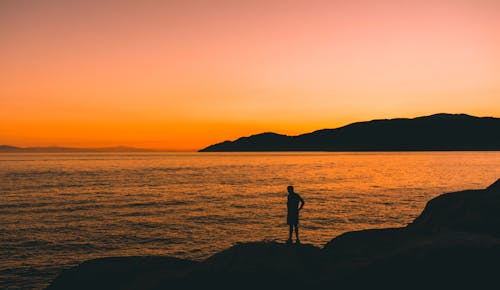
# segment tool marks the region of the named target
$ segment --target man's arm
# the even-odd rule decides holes
[[[304,200],[299,196],[301,195],[298,195],[300,203],[301,203],[298,209],[301,210],[303,207],[305,203]]]

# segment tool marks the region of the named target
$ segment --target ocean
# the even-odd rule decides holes
[[[340,153],[170,153],[0,154],[0,289],[42,289],[63,270],[93,258],[112,256],[145,255],[167,255],[184,258],[203,259],[238,242],[269,240],[285,241],[288,234],[286,223],[286,187],[292,184],[305,201],[300,223],[301,242],[321,246],[343,232],[363,229],[404,226],[420,214],[429,199],[446,192],[486,187],[500,177],[500,152],[429,152],[355,153],[344,152]]]

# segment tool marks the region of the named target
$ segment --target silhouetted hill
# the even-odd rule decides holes
[[[22,150],[22,148],[8,145],[0,145],[0,152],[17,152],[21,150]]]
[[[94,152],[96,153],[103,152],[101,153],[112,152],[155,152],[160,150],[140,148],[129,147],[121,146],[110,147],[94,148],[84,148],[62,147],[55,146],[45,147],[19,147],[7,145],[0,145],[0,153],[84,153],[88,152],[90,153]]]
[[[388,119],[354,123],[335,129],[324,129],[296,136],[290,136],[273,133],[264,133],[212,145],[200,150],[200,152],[275,151],[441,151],[500,150],[500,122],[500,118],[486,117],[476,117],[463,114],[436,114],[434,115],[409,119]]]
[[[311,245],[289,245],[273,242],[258,242],[238,244],[216,254],[201,262],[197,262],[166,257],[131,257],[105,258],[88,261],[74,268],[64,271],[47,289],[495,289],[498,284],[498,266],[500,262],[500,179],[486,189],[480,190],[468,190],[441,195],[429,201],[421,215],[406,227],[397,228],[365,230],[345,233],[333,239],[321,249]]]

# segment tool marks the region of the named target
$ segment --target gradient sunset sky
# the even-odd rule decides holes
[[[407,1],[313,1],[211,1],[207,0],[153,1],[0,1],[0,143],[21,146],[58,146],[92,147],[123,145],[142,147],[191,150],[228,139],[268,131],[286,134],[297,134],[375,118],[413,117],[441,112],[464,113],[481,116],[500,116],[500,1],[491,0]]]

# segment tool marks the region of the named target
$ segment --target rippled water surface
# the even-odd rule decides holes
[[[442,193],[472,188],[484,188],[500,177],[500,152],[429,152],[425,153],[244,153],[117,154],[0,154],[0,288],[43,288],[62,270],[90,258],[129,255],[170,255],[187,258],[201,259],[236,242],[262,240],[283,240],[287,237],[286,216],[286,185],[293,184],[306,203],[301,215],[301,233],[303,242],[322,245],[342,232],[370,228],[404,226],[421,212],[427,200]]]

